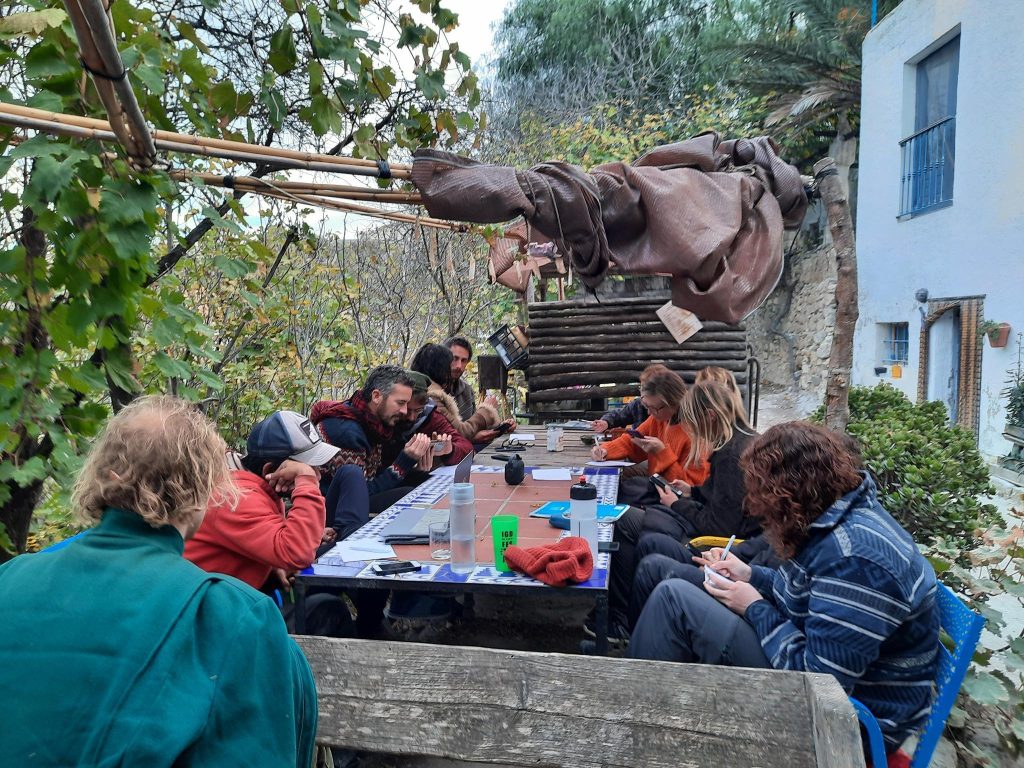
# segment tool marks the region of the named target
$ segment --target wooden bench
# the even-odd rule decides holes
[[[373,752],[434,757],[513,766],[595,766],[763,768],[864,768],[857,716],[836,680],[826,675],[461,647],[297,636],[316,678],[320,713],[318,741],[323,744]]]
[[[745,327],[706,321],[703,329],[682,344],[677,343],[656,315],[656,310],[669,300],[669,294],[659,292],[638,297],[590,297],[564,301],[534,302],[529,305],[529,361],[526,369],[529,410],[540,415],[564,415],[564,410],[552,405],[558,401],[598,399],[639,394],[638,377],[643,368],[654,362],[662,363],[682,376],[685,381],[692,382],[697,372],[707,366],[719,366],[734,373],[755,424],[759,390],[760,367],[748,344]]]

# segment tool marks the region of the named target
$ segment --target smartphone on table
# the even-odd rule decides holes
[[[683,496],[683,492],[673,486],[666,481],[659,474],[655,473],[650,478],[655,485],[661,489],[670,491],[675,494],[678,499]]]
[[[417,572],[421,570],[421,564],[416,561],[386,561],[382,562],[374,562],[370,568],[376,575],[393,575],[411,572]]]

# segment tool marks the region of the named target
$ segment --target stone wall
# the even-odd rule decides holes
[[[805,250],[797,248],[787,255],[785,267],[778,286],[768,300],[745,320],[749,340],[762,367],[762,388],[768,392],[788,392],[796,399],[801,411],[810,411],[823,401],[835,319],[835,301],[836,267],[834,249],[828,244]]]

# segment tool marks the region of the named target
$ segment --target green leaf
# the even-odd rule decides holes
[[[224,383],[218,375],[206,369],[195,369],[193,373],[197,379],[201,381],[215,391],[220,391],[224,389]]]
[[[154,364],[163,374],[169,378],[182,379],[188,379],[192,373],[191,367],[183,361],[172,358],[163,352],[157,352],[153,359]]]
[[[47,42],[35,45],[28,53],[25,58],[25,76],[32,80],[77,74],[77,70],[66,60],[63,52],[56,45]]]
[[[279,75],[284,75],[293,70],[297,62],[297,54],[292,28],[286,24],[271,37],[268,63]]]
[[[109,221],[114,223],[127,224],[145,220],[147,214],[153,214],[157,204],[157,198],[154,189],[146,183],[112,178],[104,187],[101,198],[100,214]]]
[[[104,232],[114,249],[115,256],[124,261],[137,261],[142,257],[149,254],[150,244],[153,233],[151,229],[145,222],[140,221],[129,224],[117,224],[109,227],[104,224]]]
[[[447,94],[444,84],[444,72],[437,70],[427,72],[420,68],[415,79],[415,83],[418,89],[422,92],[424,96],[430,100],[437,101],[444,99]]]
[[[18,36],[23,35],[40,36],[46,29],[60,27],[67,18],[67,14],[63,9],[53,8],[43,9],[43,10],[15,13],[0,19],[0,36]]]
[[[227,277],[231,279],[235,279],[243,277],[249,273],[249,265],[244,261],[239,259],[231,258],[221,255],[217,255],[214,260],[215,266]]]
[[[1003,703],[1009,700],[1009,692],[1003,682],[989,672],[982,671],[970,674],[965,681],[963,689],[969,696],[977,702],[984,705],[995,705]]]
[[[270,123],[276,130],[280,128],[287,113],[287,109],[283,95],[277,89],[271,88],[267,88],[261,94],[261,99],[268,109]]]
[[[44,156],[36,159],[29,185],[38,192],[42,199],[52,202],[70,185],[75,175],[75,162],[72,158],[61,161],[56,160],[51,156]]]
[[[279,0],[279,1],[282,8],[288,15],[300,13],[302,9],[300,0]]]

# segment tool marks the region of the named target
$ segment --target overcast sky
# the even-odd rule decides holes
[[[471,58],[475,67],[482,56],[492,54],[492,25],[500,19],[505,8],[508,4],[508,0],[443,0],[442,5],[459,15],[459,25],[448,37],[458,42],[461,50],[465,51]]]

